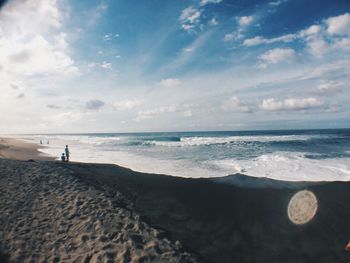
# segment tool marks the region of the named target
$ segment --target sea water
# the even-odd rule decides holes
[[[277,131],[228,131],[206,132],[177,132],[155,133],[118,133],[86,134],[24,135],[20,137],[38,143],[41,139],[45,147],[40,150],[58,158],[64,151],[64,146],[68,143],[71,153],[71,161],[103,163],[112,163],[127,167],[137,171],[187,177],[215,177],[241,173],[251,176],[293,181],[350,181],[350,129],[338,129],[336,130],[299,130]]]

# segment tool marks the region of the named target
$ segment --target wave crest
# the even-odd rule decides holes
[[[169,147],[178,147],[195,146],[225,144],[235,143],[256,142],[272,142],[295,141],[304,141],[315,138],[317,136],[307,135],[278,135],[274,136],[237,136],[215,137],[181,137],[179,141],[163,141],[151,140],[142,142],[145,145],[151,145]]]

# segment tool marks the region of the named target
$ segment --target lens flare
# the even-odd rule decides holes
[[[300,224],[305,224],[312,220],[316,213],[318,208],[318,204],[316,196],[310,191],[304,190],[296,193],[291,199],[288,206],[288,216],[291,221],[295,224],[302,225]]]

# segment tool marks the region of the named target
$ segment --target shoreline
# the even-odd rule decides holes
[[[228,177],[232,179],[230,183],[223,177],[218,179],[202,178],[184,178],[158,174],[141,173],[114,164],[73,163],[65,163],[58,161],[47,161],[39,158],[35,161],[0,159],[0,250],[13,263],[20,259],[29,260],[61,260],[83,262],[94,262],[113,258],[114,262],[219,262],[272,262],[349,262],[350,254],[343,249],[350,238],[350,230],[348,226],[350,195],[350,182],[287,182],[239,175]],[[319,205],[314,217],[305,225],[296,225],[288,217],[288,205],[294,194],[304,190],[311,191],[317,199]]]
[[[188,134],[177,134],[174,138],[167,134],[160,136],[150,135],[125,137],[114,134],[103,136],[97,135],[92,137],[86,136],[64,135],[51,136],[36,135],[32,137],[18,137],[28,142],[36,143],[40,146],[45,146],[39,150],[56,158],[60,157],[66,144],[70,145],[72,161],[88,163],[111,163],[132,169],[139,172],[169,174],[175,176],[188,178],[213,177],[221,177],[238,173],[243,173],[253,177],[265,177],[278,180],[289,181],[350,181],[349,165],[350,157],[347,138],[350,133],[321,134],[323,133],[301,134],[290,132],[290,134],[244,134],[240,135],[228,134],[222,137],[218,134],[204,136],[197,134],[192,137]],[[50,140],[50,145],[40,145],[39,140]],[[331,143],[344,146],[338,147],[330,147]]]
[[[15,138],[10,138],[0,137],[0,158],[10,159],[17,160],[40,160],[44,161],[55,160],[54,157],[39,151],[39,149],[44,148],[36,144],[27,142],[23,140]]]

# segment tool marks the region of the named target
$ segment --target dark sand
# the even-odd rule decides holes
[[[345,251],[344,247],[350,239],[350,182],[311,183],[293,183],[264,179],[251,178],[243,175],[226,177],[221,179],[187,179],[168,176],[139,173],[125,168],[113,165],[49,162],[45,161],[35,162],[0,160],[0,241],[4,253],[8,253],[11,259],[16,262],[15,258],[30,255],[35,258],[66,258],[65,262],[73,262],[73,258],[80,262],[151,262],[318,262],[350,262],[350,252]],[[312,191],[318,200],[318,209],[315,216],[309,223],[302,225],[293,224],[289,219],[287,212],[288,203],[294,194],[305,189]],[[86,255],[90,255],[89,260],[85,261]],[[96,230],[96,221],[99,226]]]
[[[77,177],[94,186],[102,188],[107,192],[113,195],[115,189],[119,190],[132,201],[133,207],[150,225],[166,230],[172,240],[180,240],[188,250],[198,252],[204,262],[350,262],[350,253],[343,250],[350,237],[350,184],[346,182],[316,183],[288,183],[265,179],[259,179],[242,176],[230,178],[231,184],[220,183],[207,179],[188,179],[159,175],[142,174],[120,167],[108,165],[77,164],[71,167]],[[319,206],[315,218],[305,225],[295,225],[288,219],[287,210],[289,201],[296,192],[305,189],[312,191],[317,197]]]

